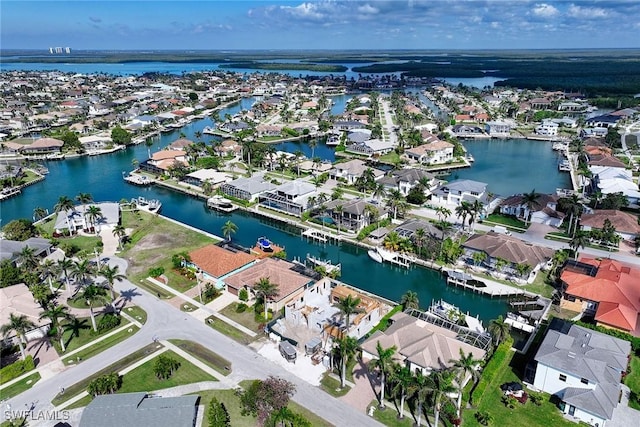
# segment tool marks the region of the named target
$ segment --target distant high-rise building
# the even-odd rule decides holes
[[[71,48],[69,47],[49,47],[49,53],[52,54],[61,54],[65,53],[67,54],[71,54]]]

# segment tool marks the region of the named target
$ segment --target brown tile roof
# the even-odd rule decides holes
[[[186,152],[181,150],[162,150],[152,154],[152,160],[157,161],[169,159],[175,159],[178,157],[184,157],[186,154]]]
[[[616,231],[634,234],[640,233],[640,226],[638,223],[638,217],[629,213],[616,210],[596,210],[591,214],[583,214],[580,220],[581,225],[599,229],[603,228],[605,219],[609,219],[612,225],[615,227]]]
[[[418,319],[405,313],[397,313],[392,317],[393,323],[385,332],[377,331],[360,346],[367,352],[375,355],[378,341],[385,349],[396,345],[397,353],[396,359],[404,359],[424,368],[430,368],[438,370],[447,368],[453,365],[451,361],[460,359],[460,348],[465,354],[472,353],[475,359],[483,359],[485,351],[458,340],[455,332],[449,330]]]
[[[313,280],[290,269],[295,265],[285,260],[266,258],[256,264],[225,279],[225,283],[229,286],[236,289],[240,289],[245,285],[251,288],[262,278],[268,278],[270,282],[277,285],[279,290],[277,301],[281,300]]]
[[[638,315],[640,311],[640,269],[626,265],[614,260],[606,259],[600,261],[589,258],[581,258],[580,262],[599,267],[594,277],[583,272],[565,268],[560,279],[567,284],[566,294],[599,303],[595,318],[598,321],[622,329],[630,331],[635,330],[638,323]]]
[[[58,147],[62,147],[65,143],[61,140],[53,138],[40,138],[31,144],[25,147],[34,148],[41,148]]]
[[[189,253],[192,263],[196,265],[202,270],[210,275],[218,278],[235,270],[256,260],[256,257],[241,251],[234,252],[212,244],[207,246],[197,249]]]
[[[489,257],[503,259],[514,264],[527,264],[533,267],[552,258],[555,250],[522,241],[516,237],[503,235],[491,231],[486,234],[475,234],[466,241],[463,246],[473,249],[486,252]]]
[[[612,156],[604,154],[595,154],[589,156],[589,160],[588,164],[594,166],[604,166],[624,168],[626,166],[623,162]]]

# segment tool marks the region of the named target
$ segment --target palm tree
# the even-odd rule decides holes
[[[66,287],[69,293],[69,296],[71,296],[71,288],[69,279],[70,275],[69,273],[73,270],[74,262],[69,258],[64,258],[57,261],[57,266],[64,275]]]
[[[571,235],[575,234],[577,227],[577,222],[578,218],[583,214],[584,208],[581,202],[580,198],[577,194],[573,194],[570,198],[562,198],[558,200],[558,206],[560,210],[566,213],[570,214],[570,218],[568,227],[567,234]],[[574,224],[575,220],[575,226],[572,234],[572,227]]]
[[[398,418],[403,419],[404,417],[404,405],[407,392],[413,380],[413,376],[409,367],[396,364],[394,364],[391,374],[391,381],[393,384],[392,392],[395,396],[400,395],[401,402],[400,403]]]
[[[452,214],[451,210],[445,207],[438,207],[434,210],[439,218],[441,223],[442,223]]]
[[[25,351],[23,342],[26,342],[25,333],[34,328],[35,328],[35,324],[25,315],[17,315],[13,313],[9,313],[9,323],[5,324],[0,327],[0,332],[5,339],[11,331],[15,331],[18,338],[18,344],[20,349],[22,361],[26,359]]]
[[[419,300],[418,295],[415,291],[408,290],[401,298],[400,302],[403,306],[404,311],[405,310],[410,308],[417,309],[419,308]]]
[[[471,203],[466,201],[462,201],[460,205],[458,205],[455,209],[456,216],[461,219],[462,228],[464,229],[465,225],[465,221],[467,217],[468,216],[472,214],[472,207]]]
[[[372,194],[372,198],[375,199],[380,200],[384,197],[385,197],[387,193],[385,188],[383,184],[381,183],[376,183],[375,187]]]
[[[346,332],[348,333],[350,325],[350,315],[360,312],[360,310],[358,307],[361,302],[361,299],[357,297],[355,298],[350,294],[343,298],[340,298],[337,305],[339,309],[345,316]]]
[[[478,266],[487,259],[487,253],[485,252],[474,252],[472,256],[473,260],[475,265]]]
[[[379,369],[381,378],[380,401],[380,408],[384,408],[385,380],[392,366],[393,357],[397,348],[394,346],[384,349],[378,340],[376,347],[377,357],[370,362],[370,369]]]
[[[118,224],[113,228],[112,232],[113,236],[117,237],[118,239],[118,244],[119,250],[122,250],[122,244],[123,238],[126,234],[126,231],[123,225]]]
[[[91,205],[85,212],[85,214],[89,220],[89,221],[91,225],[95,230],[96,235],[98,230],[94,228],[98,220],[104,217],[103,215],[100,207],[93,205]]]
[[[48,318],[51,322],[51,328],[55,329],[56,339],[59,340],[62,351],[65,353],[66,349],[63,337],[64,333],[64,329],[60,320],[70,320],[72,316],[69,312],[69,308],[63,305],[52,304],[40,314],[40,319]]]
[[[470,352],[465,356],[464,351],[460,347],[460,356],[458,360],[452,359],[448,362],[453,363],[453,370],[457,373],[456,382],[458,386],[457,413],[458,418],[460,418],[463,389],[466,384],[467,377],[470,376],[474,384],[479,379],[480,375],[478,369],[482,361],[474,358],[472,353]]]
[[[506,323],[502,315],[501,315],[496,319],[491,320],[487,330],[493,337],[493,341],[496,346],[506,338],[509,334],[510,328],[510,324]]]
[[[42,219],[48,215],[48,214],[47,210],[41,207],[36,207],[33,212],[33,217],[35,221],[38,221]]]
[[[338,235],[340,235],[340,229],[342,225],[342,220],[344,209],[343,205],[339,204],[340,205],[335,206],[333,210],[336,215],[338,220],[338,224],[337,229]]]
[[[52,279],[58,277],[59,271],[55,263],[51,259],[46,259],[40,266],[40,275],[43,280],[47,280],[50,289],[53,294],[55,291],[53,287],[53,283]]]
[[[84,205],[89,204],[87,203],[93,202],[93,198],[91,194],[89,193],[84,193],[80,192],[75,198],[77,202],[78,201],[79,204]]]
[[[35,254],[35,250],[31,247],[25,245],[19,253],[18,251],[18,256],[17,260],[19,265],[26,271],[32,271],[37,267],[38,263],[38,259]]]
[[[473,229],[473,224],[475,223],[476,217],[480,215],[484,210],[485,208],[483,204],[483,203],[478,200],[475,200],[474,202],[470,204],[470,211],[469,213],[470,217],[469,221],[470,229],[474,230]]]
[[[397,189],[392,189],[392,190],[388,192],[388,206],[389,206],[393,209],[394,219],[398,218],[397,217],[397,213],[399,205],[399,203],[403,201],[403,197],[401,192]]]
[[[434,426],[438,427],[440,412],[442,408],[443,399],[448,399],[450,394],[455,392],[456,390],[452,383],[453,377],[454,376],[453,372],[445,370],[446,371],[435,371],[430,374],[431,382],[431,394],[434,404],[434,416],[435,414]]]
[[[315,148],[318,144],[316,139],[312,139],[310,140],[309,140],[308,144],[312,151],[311,156],[312,160],[314,157]]]
[[[538,200],[541,194],[537,193],[534,188],[530,193],[523,194],[522,198],[522,202],[526,207],[528,212],[524,219],[526,224],[530,220],[534,207],[539,206]]]
[[[111,301],[112,306],[115,308],[115,298],[114,285],[115,281],[123,281],[126,277],[119,273],[119,266],[117,265],[110,267],[106,264],[100,271],[100,273],[105,279],[108,285],[109,291],[110,291]]]
[[[431,389],[431,382],[430,377],[427,377],[422,374],[422,371],[417,371],[408,389],[408,394],[412,396],[416,399],[417,403],[417,420],[416,425],[421,426],[422,417],[423,411],[423,405]]]
[[[586,246],[589,242],[589,237],[588,233],[582,231],[578,231],[580,232],[575,233],[573,237],[569,243],[569,247],[574,251],[574,258],[577,259],[578,255],[578,251]]]
[[[267,321],[267,304],[269,300],[275,297],[279,294],[279,286],[271,282],[268,277],[261,277],[258,282],[254,285],[253,290],[256,294],[261,296],[264,306],[264,317]]]
[[[71,273],[71,275],[76,281],[79,281],[81,286],[87,285],[89,279],[93,274],[93,268],[87,259],[79,261],[74,261]]]
[[[223,234],[227,240],[227,241],[231,241],[231,235],[236,233],[238,230],[238,226],[229,220],[225,222],[226,223],[222,226],[222,230]]]
[[[418,228],[415,232],[413,236],[413,240],[416,246],[418,255],[421,256],[422,254],[422,249],[425,242],[426,237],[426,233],[424,229],[422,228]]]
[[[95,315],[93,309],[96,303],[108,303],[108,298],[104,289],[93,284],[90,284],[84,288],[82,293],[82,297],[86,302],[89,307],[90,312],[90,316],[93,330],[97,332],[97,327],[95,319]]]
[[[344,388],[346,383],[346,371],[348,365],[355,355],[358,347],[358,342],[356,338],[348,336],[345,336],[337,341],[337,349],[340,359],[341,363],[341,367],[340,371],[341,375],[341,388]]]

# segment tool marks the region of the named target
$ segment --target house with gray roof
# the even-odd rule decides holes
[[[241,199],[250,201],[254,201],[259,195],[268,191],[274,190],[276,186],[264,178],[264,174],[257,174],[247,178],[240,178],[224,184],[219,188],[224,194]]]
[[[428,183],[426,190],[431,191],[435,186],[436,181],[433,174],[420,169],[408,168],[394,171],[380,179],[378,182],[384,186],[386,191],[394,190],[398,190],[402,195],[406,197],[411,189],[422,182]]]
[[[610,420],[621,396],[621,375],[626,371],[632,347],[629,342],[558,319],[554,319],[534,359],[537,363],[533,384],[535,388],[557,396],[562,400],[561,408],[565,414],[594,426],[604,427],[607,420]]]
[[[114,226],[120,223],[120,207],[119,203],[111,202],[101,202],[75,206],[71,209],[57,214],[54,228],[58,234],[64,230],[68,230],[72,233],[82,230],[87,230],[94,225],[99,227],[104,226]],[[101,216],[95,219],[95,223],[92,225],[90,219],[86,214],[91,206],[97,206],[100,210]]]
[[[274,191],[265,192],[259,196],[259,202],[262,206],[289,214],[299,216],[307,209],[309,199],[317,192],[315,185],[305,181],[299,180],[294,180],[285,183],[276,187]]]
[[[352,231],[357,232],[368,225],[370,220],[367,210],[367,205],[374,207],[378,212],[377,220],[384,219],[388,216],[388,211],[381,207],[372,204],[361,198],[349,200],[331,200],[325,204],[327,212],[336,224],[339,224],[341,228],[346,228]],[[340,211],[339,206],[341,206],[341,213]]]
[[[79,427],[119,427],[126,425],[140,427],[195,427],[196,423],[199,396],[193,395],[174,397],[152,397],[144,392],[132,393],[97,395],[85,408],[80,419]]]
[[[345,180],[348,185],[353,185],[358,178],[362,176],[367,169],[372,169],[376,180],[383,176],[384,172],[378,169],[371,168],[365,164],[364,160],[354,159],[346,162],[335,164],[334,168],[329,171],[330,178],[338,180],[341,179]]]
[[[51,252],[52,245],[48,239],[38,238],[33,237],[23,241],[19,241],[0,239],[0,261],[7,259],[14,261],[18,258],[18,255],[26,246],[33,250],[35,256],[43,258],[49,255]]]

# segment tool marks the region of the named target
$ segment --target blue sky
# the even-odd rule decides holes
[[[411,0],[249,1],[238,0],[164,1],[139,0],[135,1],[60,1],[2,0],[0,6],[0,41],[3,48],[46,49],[50,46],[69,46],[75,49],[301,49],[494,49],[617,48],[640,47],[640,0],[573,1],[483,0]]]

